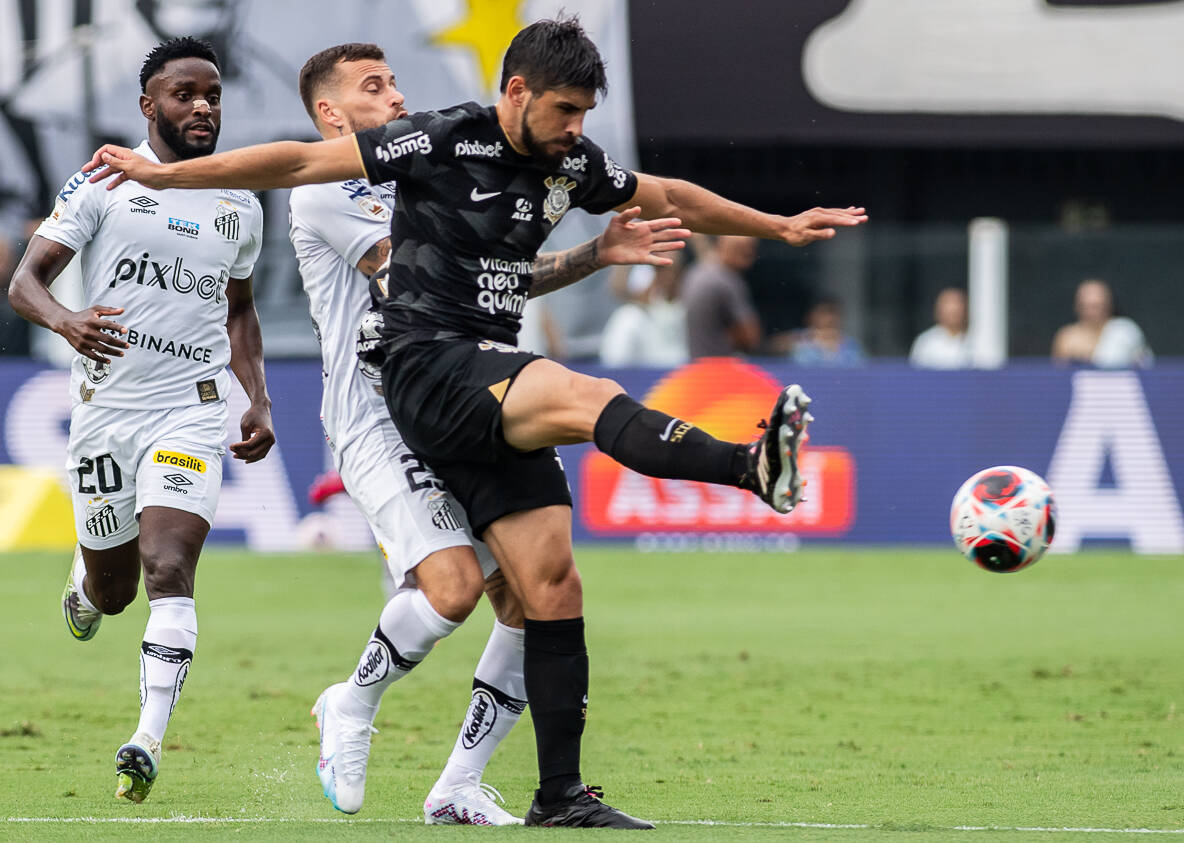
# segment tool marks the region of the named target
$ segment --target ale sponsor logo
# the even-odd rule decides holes
[[[778,514],[749,492],[735,488],[681,480],[651,478],[630,471],[601,452],[590,452],[583,459],[577,503],[588,530],[600,535],[631,536],[666,533],[841,535],[853,526],[856,514],[854,457],[843,447],[807,445],[802,451],[800,469],[808,483],[805,500],[789,515]],[[690,422],[719,439],[741,442],[753,441],[760,432],[755,422],[767,416],[781,385],[759,367],[737,360],[719,358],[700,360],[667,374],[643,399],[644,404],[677,417],[667,437],[672,442],[692,428]]]
[[[512,215],[512,218],[519,221],[525,221],[530,222],[533,218],[533,204],[528,200],[524,198],[519,198],[516,202],[516,209]]]

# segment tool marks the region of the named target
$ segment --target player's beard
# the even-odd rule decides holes
[[[218,137],[220,130],[220,126],[212,120],[206,121],[212,130],[210,137],[197,144],[187,141],[184,136],[183,131],[174,124],[167,121],[159,111],[155,120],[160,137],[179,159],[184,160],[212,154],[215,150]]]
[[[556,153],[548,152],[544,146],[540,143],[531,130],[528,123],[528,118],[530,107],[529,104],[523,112],[521,122],[521,137],[523,145],[530,156],[539,160],[547,167],[553,169],[558,169],[569,150],[563,150]]]

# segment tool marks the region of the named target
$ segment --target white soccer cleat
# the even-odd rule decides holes
[[[505,801],[491,784],[467,782],[450,788],[440,788],[439,782],[433,787],[424,804],[424,818],[426,824],[447,824],[492,826],[523,825],[523,819],[514,816],[496,803]]]
[[[310,713],[315,717],[320,736],[320,749],[317,771],[325,796],[330,799],[336,809],[348,814],[357,813],[362,806],[364,799],[366,770],[370,748],[371,734],[377,732],[368,720],[344,716],[336,704],[340,694],[348,692],[347,683],[339,683],[329,687],[319,696]]]

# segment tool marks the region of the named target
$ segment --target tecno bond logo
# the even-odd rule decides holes
[[[843,447],[815,447],[807,443],[801,454],[801,471],[807,481],[806,498],[790,515],[779,515],[751,493],[736,488],[679,480],[649,478],[628,470],[601,452],[590,452],[583,458],[578,498],[581,516],[590,532],[602,535],[631,536],[643,533],[791,533],[797,535],[841,535],[853,525],[855,514],[855,466],[853,456]],[[756,421],[766,418],[782,385],[760,368],[733,358],[701,359],[668,374],[647,393],[642,403],[693,424],[722,440],[751,442],[759,433]]]

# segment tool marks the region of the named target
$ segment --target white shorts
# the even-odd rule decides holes
[[[224,400],[219,402],[158,410],[129,410],[78,404],[72,409],[66,466],[79,542],[86,548],[98,550],[119,546],[138,536],[138,517],[144,506],[162,506],[197,514],[212,524],[221,487],[222,462],[227,434],[228,409]]]
[[[335,455],[338,472],[349,495],[369,524],[397,587],[414,585],[412,569],[433,552],[454,547],[473,547],[486,578],[499,568],[486,545],[473,537],[465,512],[430,469],[406,447],[393,423],[387,420],[364,433]]]

